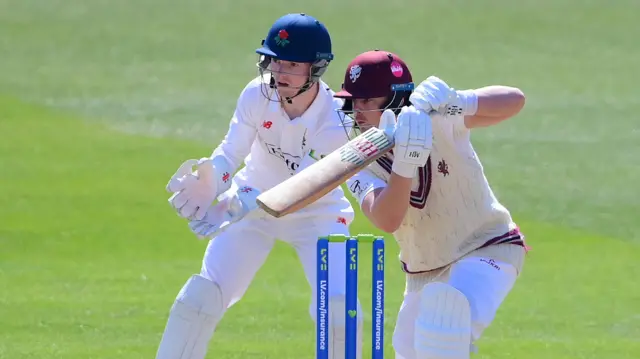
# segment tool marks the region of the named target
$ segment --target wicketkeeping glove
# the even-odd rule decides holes
[[[169,199],[169,204],[177,211],[180,216],[190,219],[203,219],[207,210],[219,194],[227,190],[231,184],[229,171],[225,160],[219,157],[212,158],[203,158],[198,161],[192,159],[185,161],[171,178],[167,186],[167,190],[174,193]],[[197,170],[192,172],[192,168],[195,164]]]
[[[236,193],[224,199],[214,206],[209,207],[204,217],[200,220],[193,220],[189,222],[189,226],[192,232],[196,234],[201,239],[210,239],[220,234],[232,224],[255,212],[257,208],[256,199],[260,193],[257,189],[246,186],[240,188]]]

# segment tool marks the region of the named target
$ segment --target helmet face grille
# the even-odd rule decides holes
[[[346,98],[344,104],[341,109],[337,109],[341,122],[347,136],[350,140],[356,137],[370,128],[371,125],[360,123],[356,120],[358,113],[373,112],[378,112],[382,113],[386,110],[392,110],[397,115],[401,112],[402,107],[410,105],[409,101],[410,91],[394,91],[392,94],[381,108],[377,109],[363,110],[353,110],[353,100]]]
[[[274,71],[270,65],[273,63],[274,58],[270,56],[260,54],[257,64],[259,75],[262,80],[261,91],[264,97],[275,102],[280,102],[282,99],[276,90],[275,82],[271,74],[275,73],[292,75],[295,76],[300,76],[299,74],[295,74],[282,71]],[[298,88],[299,91],[296,96],[297,96],[306,91],[314,84],[320,81],[320,79],[325,72],[329,64],[329,60],[321,59],[313,62],[308,73],[306,82]]]

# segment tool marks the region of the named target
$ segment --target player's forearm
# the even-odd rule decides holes
[[[410,198],[412,179],[400,176],[392,172],[387,186],[381,189],[378,189],[368,194],[362,204],[363,212],[376,227],[388,233],[393,233],[398,229],[406,214],[408,209]]]
[[[465,124],[467,128],[484,127],[493,125],[505,120],[518,114],[525,104],[525,97],[523,93],[520,89],[512,87],[494,85],[496,86],[488,86],[473,90],[477,97],[477,109],[474,115],[470,116],[465,116]]]
[[[232,126],[227,134],[220,144],[214,149],[209,157],[213,159],[214,158],[219,157],[224,159],[228,165],[228,170],[234,173],[242,164],[246,156],[250,153],[252,145],[256,136],[256,131],[248,126],[232,125]]]
[[[232,175],[237,170],[241,163],[242,162],[238,163],[237,159],[233,156],[229,156],[229,155],[219,148],[216,148],[209,157],[216,166],[215,167],[217,171],[230,173],[228,174]]]

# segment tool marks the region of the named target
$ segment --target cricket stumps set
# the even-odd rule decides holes
[[[358,318],[357,304],[358,292],[358,243],[372,243],[372,359],[383,359],[384,345],[384,277],[385,247],[383,237],[365,234],[360,234],[355,236],[337,235],[331,235],[319,238],[317,245],[317,255],[316,306],[317,317],[316,330],[316,359],[329,359],[329,353],[329,267],[330,263],[329,252],[329,242],[346,242],[346,295],[345,316],[346,320],[345,331],[345,359],[356,359]],[[341,260],[334,258],[330,260]]]

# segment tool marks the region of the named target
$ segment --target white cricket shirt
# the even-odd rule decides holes
[[[341,107],[341,102],[333,97],[334,92],[321,80],[320,89],[314,101],[304,114],[298,118],[290,119],[277,99],[276,91],[262,82],[270,79],[258,76],[243,89],[240,95],[227,133],[223,141],[213,152],[213,156],[222,155],[228,161],[230,168],[237,169],[244,160],[245,166],[236,175],[233,180],[238,186],[248,185],[262,192],[282,182],[315,161],[309,154],[312,149],[316,155],[327,155],[347,142],[348,139],[336,110]],[[316,208],[331,208],[352,212],[351,206],[342,189],[339,187],[302,211],[309,212]],[[269,98],[265,98],[265,89]]]
[[[470,130],[465,127],[463,115],[432,115],[433,147],[426,166],[419,169],[417,176],[414,178],[409,210],[400,227],[394,234],[401,250],[400,256],[405,272],[414,273],[432,270],[449,264],[478,248],[496,243],[513,243],[523,245],[523,239],[509,212],[496,198],[486,178],[480,161],[470,141]],[[349,189],[361,204],[366,195],[375,189],[385,187],[391,172],[393,156],[388,154],[354,176],[348,182]]]

